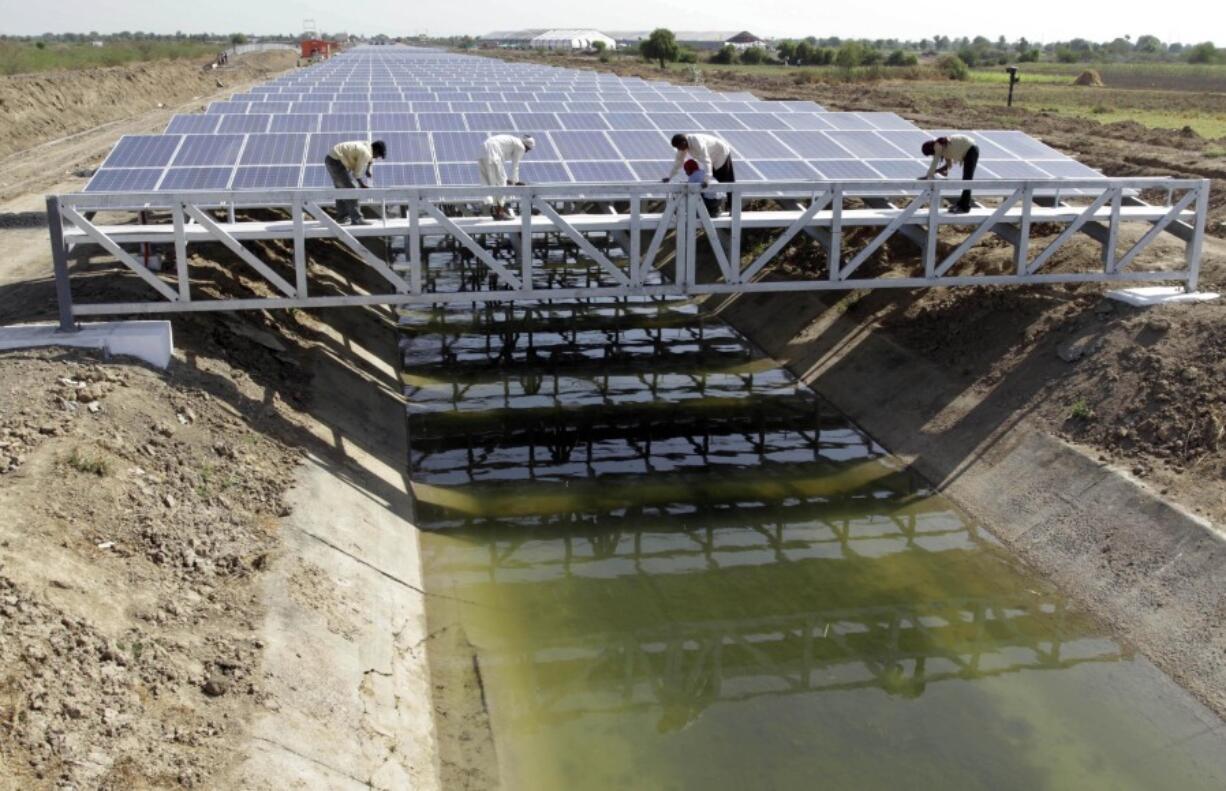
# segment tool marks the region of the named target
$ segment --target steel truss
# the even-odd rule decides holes
[[[1058,182],[1058,191],[1081,202],[1061,202],[1051,181],[898,181],[714,184],[711,191],[727,194],[730,213],[711,218],[695,184],[562,185],[491,188],[433,186],[401,189],[50,195],[47,204],[62,329],[72,330],[76,316],[384,304],[395,305],[656,295],[682,296],[752,291],[825,290],[1070,282],[1177,281],[1196,289],[1208,205],[1209,181],[1150,178],[1109,178]],[[139,302],[77,304],[73,297],[68,266],[70,249],[100,248],[149,285],[157,299]],[[206,299],[192,291],[188,268],[188,245],[220,242],[274,288],[277,297]],[[308,276],[308,241],[336,239],[387,283],[384,292],[324,296],[312,292]],[[458,244],[489,272],[458,291],[441,293],[428,289],[428,240]],[[560,288],[543,274],[534,244],[561,239],[600,268],[600,281]],[[765,279],[766,267],[803,232],[822,241],[826,260],[822,276],[810,279]],[[923,276],[899,277],[856,276],[874,253],[898,234],[919,245]],[[958,263],[990,233],[1014,244],[1014,271],[1000,274],[964,274]],[[1053,271],[1052,257],[1081,231],[1102,244],[1101,263],[1089,271]],[[1138,257],[1165,231],[1186,243],[1183,265],[1144,271],[1135,267]],[[340,226],[322,207],[339,198],[353,198],[377,209],[381,219],[360,227]],[[174,272],[153,273],[130,251],[140,245],[161,245],[174,250]],[[944,204],[966,187],[987,189],[1000,200],[953,215]],[[501,221],[459,213],[483,203],[492,194],[519,208],[519,218]],[[279,239],[293,244],[292,262],[265,261],[244,242]],[[1032,255],[1031,228],[1038,223],[1061,226],[1058,237]],[[698,275],[699,237],[704,237],[717,266],[710,280]],[[941,255],[937,236],[944,226],[969,234],[951,252]],[[400,262],[377,255],[366,243],[370,239],[404,246]],[[846,234],[861,227],[875,231],[868,243],[853,251]],[[1166,192],[1168,205],[1148,205],[1134,196],[1144,190]],[[776,235],[763,249],[747,249],[748,231]],[[238,210],[276,211],[287,219],[254,221]],[[1125,251],[1119,248],[1127,224],[1145,229]],[[495,253],[508,241],[516,253],[510,260]],[[623,255],[611,256],[609,238],[617,241]],[[140,220],[149,215],[168,218],[158,225]],[[102,225],[98,215],[119,221]]]

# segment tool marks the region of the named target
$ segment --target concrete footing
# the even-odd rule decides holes
[[[1142,307],[1172,303],[1180,303],[1210,301],[1218,299],[1220,295],[1214,292],[1188,292],[1179,286],[1147,286],[1114,290],[1106,292],[1109,298],[1137,307]]]
[[[55,324],[32,324],[0,327],[0,350],[58,346],[101,349],[109,355],[121,355],[135,357],[163,370],[169,365],[173,349],[173,336],[170,321],[161,320],[135,321],[102,322],[81,324],[76,331],[64,332]]]

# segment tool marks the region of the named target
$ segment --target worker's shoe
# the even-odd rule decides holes
[[[351,217],[343,223],[353,226],[366,226],[371,224],[369,221],[361,217]]]
[[[503,206],[494,206],[491,210],[491,215],[494,220],[501,221],[509,219],[507,211]]]
[[[971,208],[969,205],[959,203],[954,206],[950,209],[950,214],[966,214],[970,212]]]

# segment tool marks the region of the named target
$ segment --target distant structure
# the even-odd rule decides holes
[[[481,36],[480,42],[483,47],[498,48],[569,50],[590,50],[597,41],[603,42],[607,49],[614,49],[618,46],[615,39],[599,31],[591,29],[528,29],[515,31],[498,31]]]
[[[679,45],[693,50],[718,50],[728,44],[740,49],[745,49],[755,45],[764,44],[764,40],[748,31],[733,32],[729,31],[673,31]],[[650,36],[651,31],[617,31],[609,33],[621,46],[635,46]]]
[[[316,38],[309,38],[300,41],[300,57],[307,60],[326,59],[330,58],[337,51],[337,44],[332,42]]]

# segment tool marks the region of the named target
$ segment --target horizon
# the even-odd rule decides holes
[[[747,31],[769,39],[828,38],[922,40],[941,35],[953,38],[983,36],[995,42],[1002,35],[1010,42],[1021,38],[1044,43],[1080,38],[1096,42],[1153,34],[1165,42],[1194,43],[1226,40],[1226,14],[1199,19],[1195,26],[1172,15],[1153,15],[1152,4],[1131,0],[1117,2],[1106,19],[1098,8],[1084,8],[1050,0],[1037,0],[1003,23],[1004,14],[968,14],[965,20],[936,21],[926,6],[901,0],[878,0],[874,17],[867,21],[861,9],[836,8],[814,13],[810,5],[790,0],[761,0],[750,13],[728,0],[710,0],[701,20],[696,20],[690,8],[674,0],[625,0],[615,6],[593,7],[584,23],[573,25],[574,5],[556,0],[540,0],[528,7],[512,7],[479,0],[460,21],[449,7],[403,9],[365,0],[353,0],[342,10],[331,4],[278,0],[258,5],[230,0],[186,6],[132,2],[100,3],[95,0],[63,0],[59,3],[33,6],[19,0],[0,0],[0,34],[12,36],[95,32],[104,35],[136,30],[161,35],[239,32],[256,36],[300,34],[306,20],[315,20],[317,30],[363,36],[479,36],[500,30],[576,28],[609,31],[638,31],[663,27],[677,31]],[[465,22],[481,19],[480,27]]]

